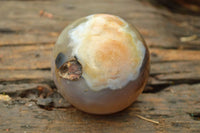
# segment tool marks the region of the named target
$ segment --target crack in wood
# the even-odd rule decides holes
[[[0,0],[3,1],[20,1],[27,2],[25,1],[29,2],[34,1],[32,2],[37,1],[42,1],[40,2],[47,1],[54,1],[52,0]]]
[[[192,113],[188,113],[189,115],[192,119],[200,121],[200,112],[196,112]]]
[[[170,84],[164,84],[154,85],[150,85],[148,84],[145,88],[143,92],[144,93],[157,93],[161,91],[170,86]]]
[[[19,43],[13,44],[9,43],[3,44],[5,43],[0,43],[0,47],[12,47],[10,46],[14,47],[23,46],[28,46],[41,45],[39,46],[46,45],[50,45],[55,44],[55,41],[51,41],[53,42],[31,42],[23,43]]]
[[[196,51],[200,50],[200,46],[199,45],[195,45],[194,43],[194,45],[190,42],[186,42],[188,43],[182,43],[181,45],[175,46],[164,46],[152,45],[148,47],[152,48],[156,48],[160,49],[173,50],[181,49],[188,50],[192,50]]]
[[[164,80],[169,82],[168,84],[162,83],[164,84],[156,84],[154,85],[148,84],[144,90],[143,93],[155,93],[159,92],[172,85],[178,85],[185,84],[192,85],[200,83],[200,80]]]
[[[36,83],[43,84],[47,84],[52,88],[57,88],[55,86],[55,82],[54,84],[53,80],[49,80],[37,79],[24,79],[20,80],[6,81],[0,80],[0,84],[5,85],[12,84],[16,84],[31,83]]]
[[[18,31],[7,28],[0,28],[0,34],[15,34],[20,32]]]

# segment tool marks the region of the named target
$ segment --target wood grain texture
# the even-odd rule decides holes
[[[158,133],[179,132],[186,133],[190,132],[195,133],[200,133],[200,88],[200,22],[200,16],[196,15],[173,13],[164,8],[159,8],[153,5],[146,0],[93,0],[95,1],[87,0],[57,0],[4,0],[0,2],[0,88],[0,97],[7,94],[11,99],[10,101],[0,100],[0,132],[5,132],[16,133],[20,132],[35,133],[64,133],[68,132],[103,133],[117,132]],[[50,68],[51,66],[51,54],[53,46],[63,28],[74,20],[95,13],[108,13],[120,16],[132,24],[136,26],[141,33],[150,48],[151,58],[151,71],[149,81],[144,91],[136,102],[124,111],[112,115],[102,116],[90,115],[82,112],[69,105],[58,93],[52,80]],[[160,122],[156,124],[138,118],[135,114]],[[197,36],[194,40],[186,41],[182,41],[181,38],[187,38],[193,35]],[[42,11],[49,13],[52,17],[39,14]]]

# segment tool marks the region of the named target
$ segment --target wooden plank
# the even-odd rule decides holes
[[[0,70],[14,70],[33,69],[50,69],[51,63],[52,48],[54,44],[47,44],[43,45],[37,44],[35,45],[29,45],[21,46],[15,47],[17,46],[1,47],[0,50],[0,62],[1,62],[0,66]]]
[[[177,50],[171,49],[164,49],[152,48],[150,49],[151,55],[151,60],[153,63],[155,62],[159,62],[174,61],[172,62],[178,61],[176,62],[183,61],[199,61],[200,59],[200,51],[190,50],[183,50],[175,49]]]
[[[78,18],[91,14],[98,13],[104,11],[107,13],[118,15],[127,20],[131,23],[135,25],[144,36],[146,41],[149,46],[154,47],[173,48],[200,49],[199,44],[200,40],[198,39],[194,41],[184,43],[180,41],[180,37],[196,34],[197,36],[200,32],[198,29],[198,22],[200,21],[199,17],[186,15],[175,14],[171,14],[170,12],[159,10],[150,6],[145,6],[145,10],[143,9],[144,5],[137,1],[133,1],[127,0],[122,2],[111,1],[108,3],[97,0],[93,2],[87,2],[77,1],[75,2],[71,0],[66,2],[63,0],[57,1],[45,1],[45,8],[42,1],[31,1],[27,2],[21,1],[11,1],[7,2],[3,1],[0,1],[0,5],[5,5],[0,7],[0,12],[2,12],[0,19],[5,21],[0,21],[0,31],[5,31],[0,34],[1,39],[0,41],[0,45],[4,46],[7,45],[13,45],[41,43],[50,43],[55,42],[58,35],[62,30],[66,26],[71,22]],[[54,16],[51,18],[41,17],[39,13],[43,9]],[[111,5],[116,10],[110,10],[110,5]],[[7,8],[10,8],[9,12],[7,14]],[[57,4],[57,8],[53,7]],[[125,7],[127,8],[120,8]]]
[[[179,62],[177,61],[173,62],[169,62],[153,63],[151,66],[151,74],[154,75],[165,74],[169,74],[178,73],[176,74],[185,73],[191,73],[196,72],[196,73],[200,72],[200,62],[196,61],[187,61],[189,62],[185,61],[186,62],[182,61]]]
[[[44,81],[49,82],[51,79],[51,74],[49,70],[46,71],[42,70],[22,70],[14,71],[9,70],[5,71],[1,71],[0,74],[0,83],[9,82],[17,82],[21,83],[26,82],[46,82]]]
[[[164,89],[162,88],[170,85],[179,84],[183,84],[187,83],[188,84],[192,84],[199,83],[200,81],[200,62],[198,61],[193,61],[185,62],[179,61],[181,62],[176,61],[174,62],[169,62],[153,63],[151,66],[150,78],[149,79],[148,85],[152,86],[152,84],[157,91]],[[152,88],[148,88],[147,86],[146,90],[150,89],[153,90],[155,90]],[[164,85],[163,87],[159,85]],[[157,89],[156,87],[157,85]]]
[[[171,86],[163,91],[156,94],[152,93],[148,93],[142,94],[136,102],[132,106],[125,110],[119,113],[107,116],[100,116],[90,115],[79,111],[72,107],[64,108],[56,108],[52,106],[53,110],[49,111],[43,109],[38,106],[36,102],[31,101],[34,97],[13,99],[10,102],[0,101],[0,108],[1,106],[0,115],[2,124],[0,124],[0,131],[3,132],[7,130],[11,132],[18,132],[22,131],[38,133],[36,132],[76,132],[95,132],[99,133],[104,132],[138,132],[189,132],[191,131],[196,133],[200,131],[199,127],[200,123],[196,118],[191,115],[196,112],[200,112],[199,100],[200,96],[199,97],[200,89],[199,91],[200,84],[189,86],[191,85],[185,85]],[[155,124],[138,118],[135,114],[138,114],[147,118],[155,120],[159,122],[159,124]],[[37,97],[39,96],[37,95],[34,96]]]

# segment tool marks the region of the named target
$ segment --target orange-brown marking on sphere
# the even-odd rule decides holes
[[[122,21],[117,17],[112,15],[106,14],[97,14],[93,16],[96,17],[102,17],[107,20],[107,21],[112,23],[116,23],[121,26],[124,26],[125,25],[123,21]]]
[[[108,41],[101,45],[99,49],[97,49],[96,53],[94,58],[95,58],[97,63],[101,70],[103,69],[102,73],[103,72],[111,76],[110,78],[116,78],[116,77],[119,73],[121,66],[126,65],[130,62],[128,62],[130,56],[129,53],[127,46],[123,44],[122,43],[115,40],[108,40]]]

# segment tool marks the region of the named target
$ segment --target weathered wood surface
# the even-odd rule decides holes
[[[29,133],[44,132],[52,133],[81,132],[99,132],[103,132],[107,133],[112,132],[159,132],[180,132],[184,133],[193,132],[200,133],[200,41],[200,16],[185,15],[177,13],[173,13],[165,9],[156,7],[148,3],[148,1],[126,0],[96,0],[92,1],[88,0],[44,0],[4,0],[0,2],[0,132],[4,132],[21,133],[25,132]],[[50,65],[52,47],[62,29],[75,19],[94,13],[109,13],[121,16],[137,27],[144,37],[151,52],[151,72],[148,84],[144,92],[132,106],[122,112],[107,116],[96,116],[87,114],[79,111],[67,103],[57,92],[54,84],[51,78]],[[156,124],[138,118],[135,114],[160,122]],[[190,36],[197,36],[193,39],[182,38]],[[42,10],[49,15],[40,15]],[[7,95],[12,99],[6,98]]]

